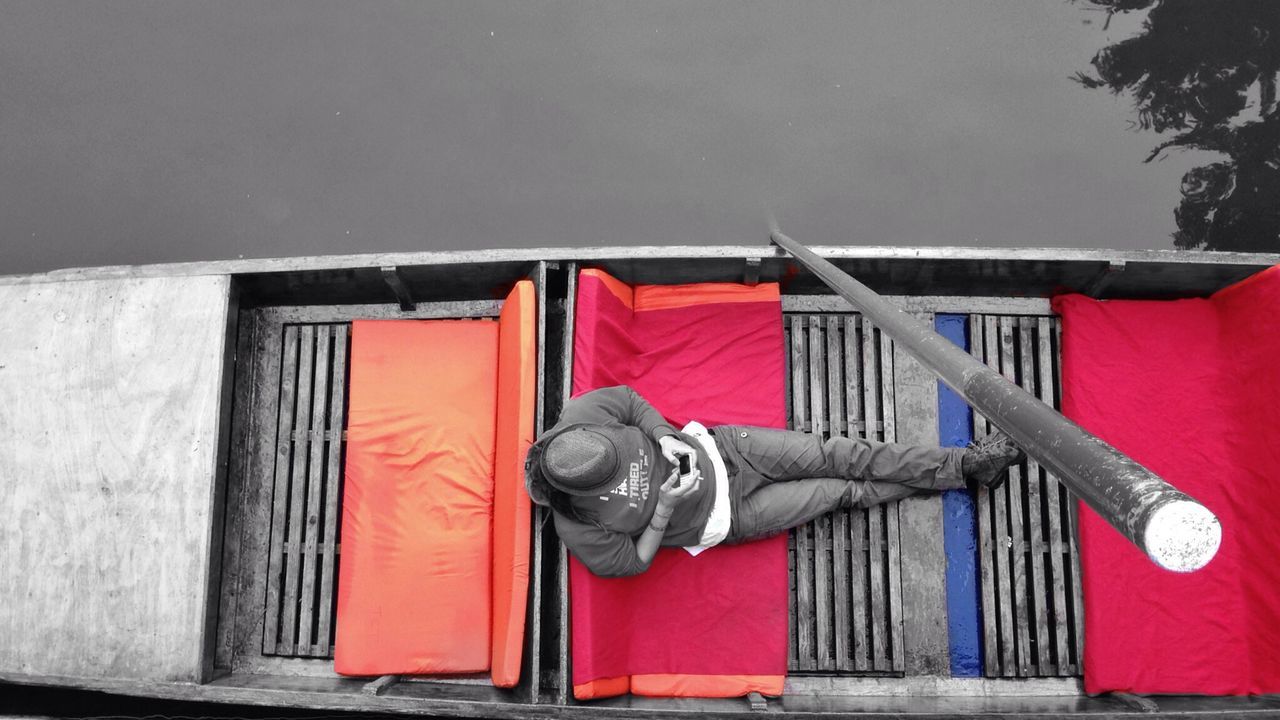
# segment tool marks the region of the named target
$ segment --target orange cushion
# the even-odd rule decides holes
[[[524,488],[524,458],[533,439],[536,408],[536,298],[532,282],[521,280],[507,298],[499,319],[497,418],[493,520],[493,623],[491,677],[495,687],[514,687],[519,680],[523,645],[529,575],[531,501]]]
[[[491,571],[498,323],[487,320],[451,321],[358,321],[353,323],[350,365],[348,437],[344,491],[334,670],[347,675],[415,674],[479,672],[489,669],[491,646]]]

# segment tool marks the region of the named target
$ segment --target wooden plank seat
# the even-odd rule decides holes
[[[533,437],[536,394],[535,301],[533,284],[522,280],[505,301],[500,320],[356,320],[352,326],[346,471],[344,480],[334,668],[339,674],[368,676],[490,672],[494,685],[512,688],[519,679],[529,572],[530,506],[523,488],[523,457]]]

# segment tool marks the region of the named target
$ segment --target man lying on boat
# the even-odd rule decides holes
[[[839,437],[824,441],[812,434],[731,424],[708,429],[693,421],[677,432],[651,405],[629,387],[619,386],[591,391],[567,402],[558,423],[531,447],[525,463],[526,485],[533,502],[551,507],[557,532],[570,551],[594,573],[607,578],[634,575],[646,571],[660,546],[684,547],[694,555],[721,542],[738,543],[785,531],[839,508],[865,508],[927,491],[998,485],[1022,454],[1005,436],[996,436],[968,449],[915,446]],[[664,478],[655,493],[652,478]]]

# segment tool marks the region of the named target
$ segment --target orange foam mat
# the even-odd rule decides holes
[[[532,282],[520,281],[504,303],[499,323],[498,389],[493,520],[493,630],[491,660],[491,680],[496,687],[514,687],[519,681],[524,635],[529,575],[531,501],[524,487],[524,461],[535,431],[537,362],[536,351],[536,295]]]
[[[481,672],[489,669],[491,650],[491,588],[493,487],[499,326],[494,321],[356,321],[352,329],[347,457],[344,488],[334,670],[347,675],[418,674]]]
[[[673,309],[705,304],[725,303],[773,302],[778,300],[778,288],[776,283],[764,283],[753,286],[730,283],[704,283],[677,285],[640,285],[633,288],[603,271],[595,269],[583,269],[579,275],[597,279],[616,297],[635,312]]]
[[[773,697],[782,696],[785,683],[785,676],[769,675],[756,676],[736,675],[650,674],[637,675],[598,679],[574,685],[574,699],[583,700],[611,697],[629,693],[642,696],[661,697],[737,697],[754,692]]]

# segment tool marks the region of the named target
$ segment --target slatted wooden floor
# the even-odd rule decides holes
[[[866,510],[835,512],[793,531],[788,545],[791,575],[789,665],[790,671],[847,674],[902,673],[904,666],[897,502]],[[787,314],[785,326],[789,368],[789,428],[824,436],[857,436],[886,441],[895,440],[893,344],[859,314]]]
[[[279,413],[274,441],[275,459],[268,576],[264,611],[263,654],[299,657],[332,658],[337,570],[340,553],[340,513],[344,418],[350,324],[293,324],[284,326],[279,382]]]
[[[262,442],[268,509],[262,523],[266,554],[261,621],[261,655],[318,660],[332,657],[337,570],[340,560],[340,508],[348,322],[292,322],[276,331],[275,393]],[[1079,676],[1082,626],[1078,554],[1074,539],[1074,503],[1057,482],[1032,462],[1021,465],[1004,489],[978,497],[985,674],[991,677]],[[793,532],[788,546],[791,575],[789,665],[791,673],[834,675],[892,675],[904,673],[904,621],[897,503],[863,511],[833,513]],[[788,421],[791,428],[828,437],[845,435],[892,441],[897,437],[893,344],[856,313],[787,313],[784,327],[788,350]],[[971,315],[970,346],[977,357],[1043,399],[1056,405],[1060,386],[1057,319],[1051,317]],[[989,432],[985,420],[975,417],[975,437]]]
[[[1032,459],[1012,468],[1008,481],[996,490],[979,492],[977,500],[983,626],[984,674],[989,677],[1036,677],[1081,675],[1082,613],[1079,556],[1074,530],[1076,503],[1063,486]],[[1003,376],[1054,407],[1060,406],[1060,320],[1046,316],[970,315],[970,352]],[[974,436],[980,439],[992,430],[987,421],[975,413]]]

